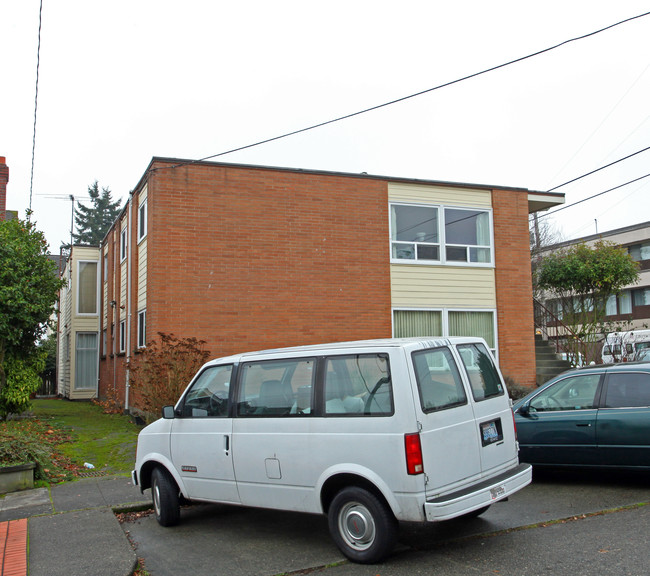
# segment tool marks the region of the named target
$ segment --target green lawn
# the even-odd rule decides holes
[[[99,471],[114,474],[128,474],[132,470],[135,460],[137,436],[141,428],[133,423],[130,417],[116,414],[105,414],[100,406],[87,402],[70,401],[59,399],[38,399],[33,401],[33,411],[35,417],[55,428],[67,432],[73,441],[59,444],[58,450],[73,461],[81,466],[85,463],[91,463]]]

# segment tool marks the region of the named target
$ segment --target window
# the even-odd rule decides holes
[[[240,370],[240,381],[236,412],[238,416],[257,417],[303,416],[311,413],[313,402],[314,359],[309,358],[293,359],[253,362],[243,364]]]
[[[97,341],[98,337],[97,333],[76,333],[76,365],[74,387],[76,389],[96,389],[97,385],[98,353]]]
[[[103,328],[102,333],[102,355],[106,357],[107,351],[107,330]]]
[[[650,242],[646,242],[639,244],[628,246],[628,252],[632,258],[636,261],[650,260]]]
[[[611,373],[608,378],[606,396],[604,406],[608,408],[641,407],[650,407],[650,375],[643,373]]]
[[[488,212],[475,210],[445,208],[445,235],[446,257],[447,262],[487,263],[491,262],[490,218]]]
[[[464,344],[457,347],[471,386],[474,399],[478,401],[490,398],[504,394],[504,390],[501,380],[491,356],[482,344]]]
[[[97,314],[98,300],[98,295],[97,284],[98,280],[97,273],[98,266],[97,262],[90,262],[78,261],[78,277],[77,310],[78,314]]]
[[[412,356],[420,398],[421,407],[424,412],[432,412],[467,404],[467,399],[458,368],[449,349],[445,347],[414,352]]]
[[[224,417],[228,415],[228,402],[232,370],[232,365],[208,367],[196,378],[184,399],[181,413],[182,417]]]
[[[120,243],[120,262],[124,261],[127,257],[128,251],[127,252],[128,244],[128,231],[127,226],[121,230]]]
[[[121,320],[119,326],[119,352],[121,353],[125,352],[126,346],[126,320]]]
[[[489,211],[482,210],[421,205],[390,204],[391,256],[392,260],[419,261],[426,263],[488,265],[492,263],[491,217]]]
[[[377,354],[360,354],[334,357],[326,359],[324,388],[325,410],[325,415],[342,416],[384,416],[393,414],[393,404],[391,380],[387,355]]]
[[[138,212],[138,242],[146,236],[147,232],[147,200],[145,199],[139,207]]]
[[[393,336],[397,338],[404,337],[429,337],[468,336],[481,337],[486,341],[490,349],[494,352],[496,348],[496,338],[495,315],[494,311],[422,310],[393,310]]]
[[[137,348],[144,348],[146,345],[146,310],[138,312],[137,340]]]
[[[103,269],[103,280],[105,283],[108,282],[108,254],[105,254],[103,260],[104,264]]]
[[[595,396],[602,374],[586,374],[584,375],[571,376],[559,381],[545,389],[530,401],[530,412],[576,410],[591,409],[595,408]]]
[[[609,296],[606,302],[605,313],[608,316],[612,316],[617,314],[617,306],[616,301],[617,303],[616,295],[612,295],[610,296]]]
[[[440,261],[440,245],[438,225],[438,207],[433,207],[392,204],[391,209],[391,254],[393,259]]]
[[[639,289],[633,290],[633,298],[634,306],[641,306],[650,305],[650,288],[643,288]]]
[[[620,293],[618,299],[619,297],[619,304],[620,314],[632,314],[632,303],[631,292],[628,290]]]

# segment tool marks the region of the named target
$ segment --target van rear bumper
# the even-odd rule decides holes
[[[435,522],[455,518],[479,509],[506,498],[528,485],[532,480],[532,466],[528,464],[519,464],[517,467],[497,476],[469,487],[425,502],[424,507],[427,521]]]

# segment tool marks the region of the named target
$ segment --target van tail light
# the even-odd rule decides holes
[[[410,433],[405,435],[405,448],[407,471],[408,475],[416,475],[424,473],[423,466],[423,460],[420,437],[420,433]]]
[[[514,410],[511,410],[512,414],[513,421],[513,425],[515,441],[517,441],[517,430],[516,421],[515,417]]]

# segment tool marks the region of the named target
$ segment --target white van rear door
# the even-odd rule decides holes
[[[414,352],[412,356],[422,414],[419,416],[423,428],[420,432],[425,474],[428,478],[427,489],[427,497],[450,491],[467,482],[480,477],[481,473],[480,441],[472,407],[458,366],[450,347],[443,346]]]
[[[479,440],[481,464],[481,469],[484,476],[510,466],[517,457],[517,451],[513,417],[508,397],[492,355],[484,344],[478,341],[465,344],[458,344],[457,348],[465,374],[469,382]]]

